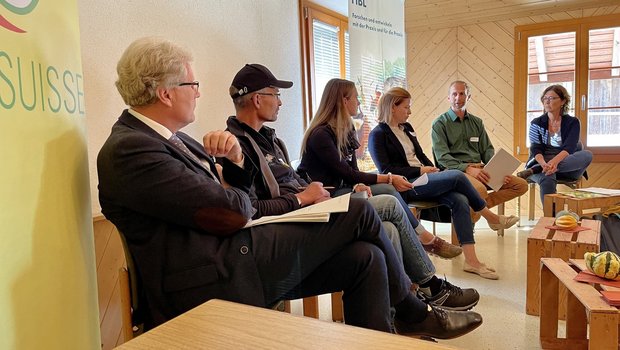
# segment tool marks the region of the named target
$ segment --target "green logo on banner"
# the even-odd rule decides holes
[[[1,5],[11,12],[18,15],[25,15],[31,12],[37,5],[39,0],[0,0],[0,5]],[[18,27],[9,21],[4,17],[0,13],[0,26],[17,33],[25,33],[26,31]]]

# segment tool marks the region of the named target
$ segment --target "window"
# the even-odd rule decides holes
[[[515,64],[515,146],[517,154],[523,160],[527,159],[529,146],[528,133],[530,121],[543,113],[540,98],[542,91],[551,84],[560,84],[567,88],[571,96],[570,114],[581,120],[581,140],[586,148],[593,152],[597,161],[620,161],[620,92],[620,23],[620,15],[605,16],[530,25],[516,27]]]
[[[304,86],[304,95],[305,105],[304,110],[305,116],[304,121],[306,125],[317,110],[325,85],[332,78],[348,78],[350,74],[348,55],[349,42],[348,37],[348,18],[308,1],[302,0],[300,13],[302,26],[302,51]]]

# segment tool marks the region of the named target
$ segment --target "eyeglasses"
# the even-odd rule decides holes
[[[268,95],[276,97],[278,99],[280,99],[281,94],[279,93],[256,93],[259,95]]]
[[[545,101],[551,102],[557,99],[560,99],[560,97],[550,96],[544,96],[546,97],[542,97],[541,100],[542,101],[544,102]]]
[[[200,83],[197,81],[193,81],[195,82],[189,82],[179,83],[178,86],[190,86],[194,89],[193,90],[197,92],[199,88]]]

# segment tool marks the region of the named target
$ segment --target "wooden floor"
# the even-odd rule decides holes
[[[99,219],[94,219],[94,235],[96,258],[98,292],[99,312],[99,317],[101,336],[102,349],[111,349],[123,343],[124,341],[121,331],[121,315],[118,274],[119,268],[125,265],[124,253],[118,233],[114,225],[107,220],[101,218]]]

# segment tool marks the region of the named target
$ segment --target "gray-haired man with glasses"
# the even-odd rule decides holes
[[[390,332],[390,304],[395,305],[400,320],[405,326],[427,317],[425,306],[421,308],[409,291],[411,283],[402,269],[373,209],[364,200],[351,200],[349,213],[333,215],[328,225],[284,223],[243,228],[255,212],[248,195],[256,169],[251,161],[244,159],[237,138],[225,131],[209,132],[199,143],[179,130],[194,121],[195,103],[200,94],[194,78],[191,54],[173,43],[157,38],[143,38],[135,41],[126,49],[117,65],[117,89],[129,108],[122,113],[98,155],[99,195],[103,213],[125,237],[145,293],[147,328],[160,324],[212,298],[218,298],[253,305],[268,306],[283,298],[308,296],[340,290],[345,290],[345,316],[349,324]],[[451,322],[447,334],[454,337],[464,333],[463,321],[476,320],[477,314],[471,313]],[[222,157],[224,166],[221,175],[214,171],[210,156]],[[277,96],[256,95],[255,100],[264,97],[277,101]],[[273,89],[264,93],[278,93]]]

